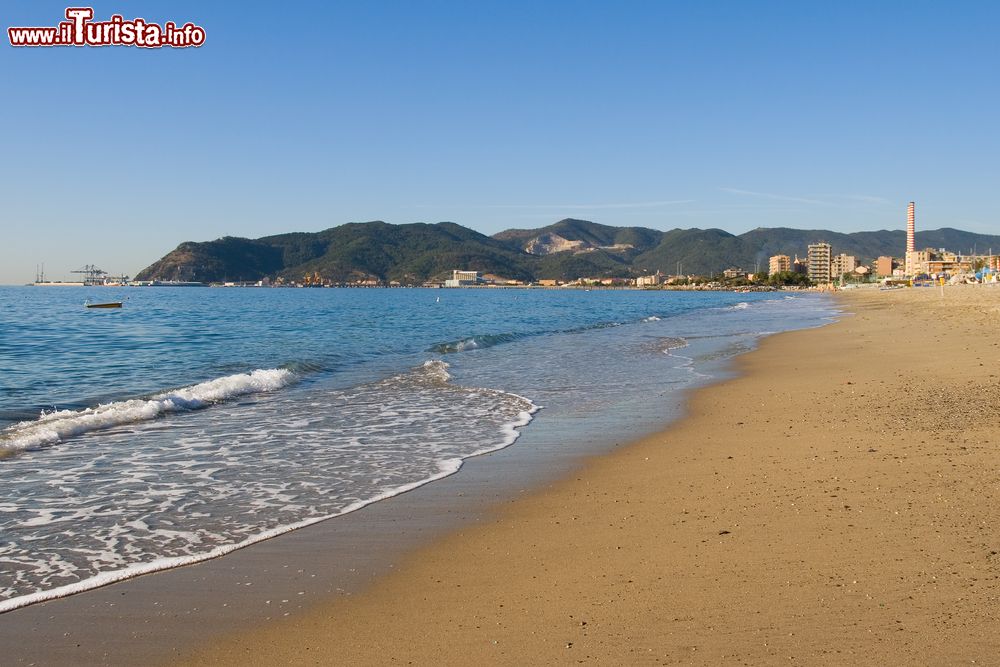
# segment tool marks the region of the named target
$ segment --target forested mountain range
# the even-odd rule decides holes
[[[568,218],[540,229],[511,229],[489,236],[451,222],[394,225],[383,222],[350,223],[313,233],[297,232],[253,239],[229,237],[207,242],[185,242],[137,275],[138,280],[249,281],[280,277],[290,281],[317,274],[326,280],[341,282],[370,279],[414,284],[447,277],[452,269],[468,269],[518,280],[558,279],[567,280],[582,277],[627,277],[656,271],[705,275],[735,266],[747,270],[766,269],[769,256],[779,254],[804,257],[809,243],[824,241],[833,245],[833,252],[854,255],[863,263],[882,255],[903,256],[906,232],[899,230],[849,233],[783,228],[758,228],[737,236],[719,229],[676,229],[664,231],[640,227],[617,227]],[[945,248],[957,252],[1000,250],[1000,236],[978,234],[947,228],[916,233],[917,247]]]

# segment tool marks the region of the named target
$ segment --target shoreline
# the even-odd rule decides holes
[[[506,447],[465,459],[460,470],[350,512],[266,539],[217,557],[133,577],[66,596],[30,604],[0,614],[0,643],[10,664],[59,664],[90,665],[153,664],[171,659],[231,631],[284,616],[298,616],[324,595],[350,597],[391,571],[401,554],[481,519],[490,506],[509,501],[527,489],[559,477],[586,455],[553,457],[540,469],[515,448]]]
[[[400,558],[423,545],[483,520],[494,508],[570,474],[587,458],[605,453],[660,426],[665,415],[661,419],[629,422],[614,442],[602,437],[579,441],[567,452],[558,433],[518,430],[518,444],[466,458],[458,474],[453,474],[351,512],[264,540],[220,557],[149,573],[7,611],[0,615],[0,641],[11,664],[57,664],[96,665],[168,662],[226,634],[288,616],[297,617],[325,596],[349,597],[368,588],[372,582],[392,571]],[[731,361],[713,362],[713,383],[727,376]],[[673,396],[681,411],[689,388]]]
[[[588,457],[604,455],[626,442],[655,431],[681,413],[692,388],[706,383],[703,375],[682,392],[648,399],[659,406],[660,413],[641,418],[635,413],[616,434],[571,439],[575,446],[566,448],[566,426],[521,433],[518,445],[466,460],[460,473],[345,515],[229,553],[225,557],[161,571],[3,613],[0,640],[13,664],[72,662],[76,664],[129,664],[171,660],[223,635],[290,615],[295,618],[327,596],[352,596],[395,568],[397,561],[416,548],[481,521],[497,507],[573,473]],[[709,363],[711,383],[722,381],[731,374],[732,359],[724,357]]]
[[[751,631],[724,615],[730,600],[711,589],[721,581],[731,585],[742,617],[763,611],[747,598],[747,580],[733,582],[737,568],[724,569],[682,539],[690,536],[689,523],[704,522],[708,514],[695,503],[683,503],[687,512],[682,518],[664,509],[672,524],[654,526],[665,539],[651,551],[683,547],[657,577],[657,582],[672,572],[679,587],[662,596],[673,604],[662,609],[659,598],[638,609],[628,598],[639,586],[642,561],[628,560],[627,578],[619,583],[628,595],[611,594],[596,607],[618,607],[619,625],[635,632],[608,632],[616,626],[590,613],[577,625],[543,615],[537,623],[519,627],[498,616],[503,638],[470,642],[469,634],[487,627],[482,622],[498,611],[487,606],[509,583],[524,596],[523,578],[535,588],[549,591],[547,579],[564,563],[579,575],[565,589],[573,596],[602,583],[592,574],[608,553],[554,551],[555,559],[527,558],[520,552],[522,569],[504,570],[505,559],[481,563],[476,559],[523,546],[512,538],[538,517],[524,511],[546,501],[551,521],[531,537],[541,544],[582,520],[576,504],[587,501],[591,486],[619,479],[635,490],[648,482],[625,468],[648,469],[650,459],[662,464],[665,446],[672,454],[671,462],[685,470],[697,468],[700,473],[689,480],[676,478],[673,485],[701,492],[714,491],[708,473],[732,475],[726,464],[704,455],[733,446],[717,433],[728,424],[721,408],[745,382],[758,387],[765,378],[760,357],[788,347],[783,364],[810,365],[802,353],[817,350],[814,334],[839,344],[838,352],[853,352],[853,347],[843,345],[845,337],[871,344],[873,321],[890,308],[913,309],[910,299],[920,299],[922,307],[933,306],[935,316],[954,318],[952,322],[929,320],[930,324],[954,328],[974,322],[995,326],[1000,319],[1000,308],[975,304],[972,310],[950,298],[940,302],[936,292],[912,291],[869,293],[839,300],[848,312],[860,313],[823,327],[768,336],[757,349],[734,360],[739,374],[725,373],[706,386],[687,392],[677,421],[661,432],[642,438],[640,433],[622,433],[622,444],[552,458],[543,472],[510,448],[466,463],[462,473],[404,495],[401,502],[376,503],[356,513],[241,550],[223,558],[138,579],[4,614],[0,638],[12,664],[146,664],[153,662],[194,664],[243,663],[246,649],[275,661],[308,662],[346,660],[363,664],[412,659],[418,662],[462,662],[474,659],[511,664],[525,660],[562,662],[589,658],[615,661],[644,659],[671,662],[746,660],[753,663],[777,661],[785,648],[820,646],[820,653],[788,652],[798,661],[825,663],[854,651],[851,660],[875,664],[888,659],[918,664],[925,653],[944,663],[977,655],[980,662],[1000,649],[979,609],[971,639],[960,646],[954,632],[946,646],[928,639],[917,651],[908,651],[898,635],[873,639],[857,629],[862,620],[854,619],[855,636],[838,626],[836,636],[816,639],[817,624],[830,624],[830,618],[813,611],[792,616],[810,622],[787,637],[778,632],[782,618]],[[468,553],[469,541],[504,534],[506,539],[474,554],[475,571],[448,575],[462,583],[455,592],[479,590],[473,601],[450,598],[442,607],[478,620],[473,628],[460,616],[450,618],[451,623],[432,623],[439,611],[431,602],[439,592],[415,575],[421,568],[447,572],[455,566],[454,554]],[[593,525],[595,538],[606,534],[631,536],[631,526],[616,514],[619,507],[646,512],[653,506],[665,507],[664,489],[656,488],[628,497],[618,496],[611,513],[599,507],[592,515],[608,521],[608,526]],[[732,542],[740,549],[752,544],[743,531],[727,528],[696,535],[698,544],[723,547]],[[890,360],[890,372],[906,356],[898,339],[888,346],[879,341],[881,361]],[[781,537],[779,547],[795,543],[781,531],[797,524],[780,515],[768,529]],[[744,452],[733,459],[745,474],[760,473],[760,461]],[[691,577],[711,572],[714,583],[692,598]],[[789,571],[810,563],[817,550],[810,549],[801,557],[778,561]],[[520,607],[528,616],[554,603],[552,599],[526,599]],[[948,296],[991,296],[992,290],[978,288],[947,288]],[[676,613],[665,625],[650,630],[643,618],[672,610]],[[997,362],[996,345],[987,342],[986,347],[963,346],[961,361],[987,350]],[[711,420],[715,435],[695,437],[691,420]],[[996,563],[981,577],[990,588],[986,599],[996,598]],[[877,454],[854,447],[827,457],[871,457]],[[826,388],[835,398],[859,382],[843,384],[837,379]],[[421,600],[419,618],[405,617],[411,599]],[[266,596],[274,605],[267,616],[248,607],[262,604]],[[648,640],[647,655],[622,652],[637,647],[637,639]],[[957,359],[934,351],[944,371]],[[751,438],[740,432],[749,448],[758,444],[760,424]],[[763,635],[768,652],[746,643]],[[750,588],[765,600],[769,589],[762,583]],[[895,651],[864,657],[885,643]],[[525,654],[510,653],[512,644],[526,642]],[[404,614],[384,603],[387,598],[401,602]],[[939,626],[917,629],[933,639]],[[768,580],[768,566],[749,573]],[[764,447],[772,466],[781,456]],[[594,642],[605,651],[578,651]],[[994,483],[985,501],[998,500]],[[719,499],[709,494],[698,501],[711,504]],[[942,336],[940,330],[923,336],[934,341]],[[688,572],[692,555],[702,564]],[[378,526],[381,538],[371,536],[371,523]],[[989,472],[983,460],[972,472]],[[644,460],[636,452],[644,449],[654,455]],[[983,519],[986,526],[997,517],[995,511]],[[816,500],[815,489],[806,489],[805,497]],[[849,543],[857,534],[853,530],[843,533]],[[912,545],[903,541],[898,545],[905,554]],[[330,635],[330,618],[336,619],[335,632]],[[775,438],[788,439],[782,431],[774,430]],[[621,490],[614,488],[603,491],[613,497]],[[792,645],[790,637],[809,637]],[[977,502],[980,512],[991,502]],[[731,511],[716,507],[716,516]],[[663,649],[664,639],[676,642]],[[908,354],[925,354],[925,347]],[[771,600],[770,609],[783,608]],[[847,490],[833,493],[846,498]],[[846,365],[837,372],[852,372]],[[888,320],[875,329],[892,325]],[[776,479],[775,469],[767,470]]]
[[[995,526],[1000,518],[1000,488],[995,470],[995,377],[986,366],[1000,362],[996,344],[988,337],[948,341],[956,328],[967,333],[1000,323],[991,289],[950,290],[947,297],[916,291],[857,295],[840,301],[855,314],[823,328],[777,334],[737,360],[739,376],[693,392],[682,417],[666,430],[585,462],[562,480],[483,512],[484,519],[417,547],[399,566],[354,598],[331,597],[294,619],[243,629],[194,653],[184,664],[237,664],[250,654],[265,662],[379,664],[388,662],[524,664],[590,660],[616,662],[859,662],[863,664],[987,661],[1000,651],[995,600],[1000,596],[1000,557]],[[925,380],[957,390],[925,402],[917,388]]]

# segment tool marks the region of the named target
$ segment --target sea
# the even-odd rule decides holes
[[[732,359],[772,333],[824,325],[839,314],[833,301],[822,294],[555,289],[317,289],[0,286],[0,612],[152,572],[220,556],[259,541],[348,513],[458,472],[466,459],[529,442],[518,437],[529,432],[568,450],[619,439],[623,432],[654,431],[678,415],[685,391],[730,373]],[[123,300],[122,309],[85,309],[86,301]]]

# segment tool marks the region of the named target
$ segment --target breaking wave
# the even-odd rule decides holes
[[[231,375],[155,395],[149,398],[111,402],[80,410],[60,410],[44,413],[36,420],[18,423],[0,432],[0,459],[22,451],[46,447],[86,433],[139,422],[154,420],[166,414],[196,410],[241,396],[278,390],[292,383],[296,376],[288,369],[259,369],[251,372]]]
[[[453,341],[438,344],[431,347],[428,351],[442,354],[446,354],[491,347],[499,344],[511,342],[530,336],[532,334],[504,333],[498,334],[473,336]]]
[[[590,325],[560,330],[517,333],[517,332],[477,335],[432,345],[427,351],[442,354],[447,354],[487,348],[524,339],[550,334],[575,334],[602,329],[622,326],[622,322],[603,322]],[[656,316],[650,316],[641,321],[657,321],[661,318]]]

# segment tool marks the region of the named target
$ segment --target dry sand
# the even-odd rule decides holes
[[[829,327],[774,336],[739,361],[743,376],[695,393],[685,419],[664,432],[590,462],[571,478],[499,508],[490,519],[418,550],[361,596],[324,603],[302,617],[248,630],[204,649],[193,661],[203,664],[558,664],[574,662],[748,664],[996,664],[1000,658],[1000,372],[1000,288],[951,288],[845,293],[842,303],[854,314]]]

